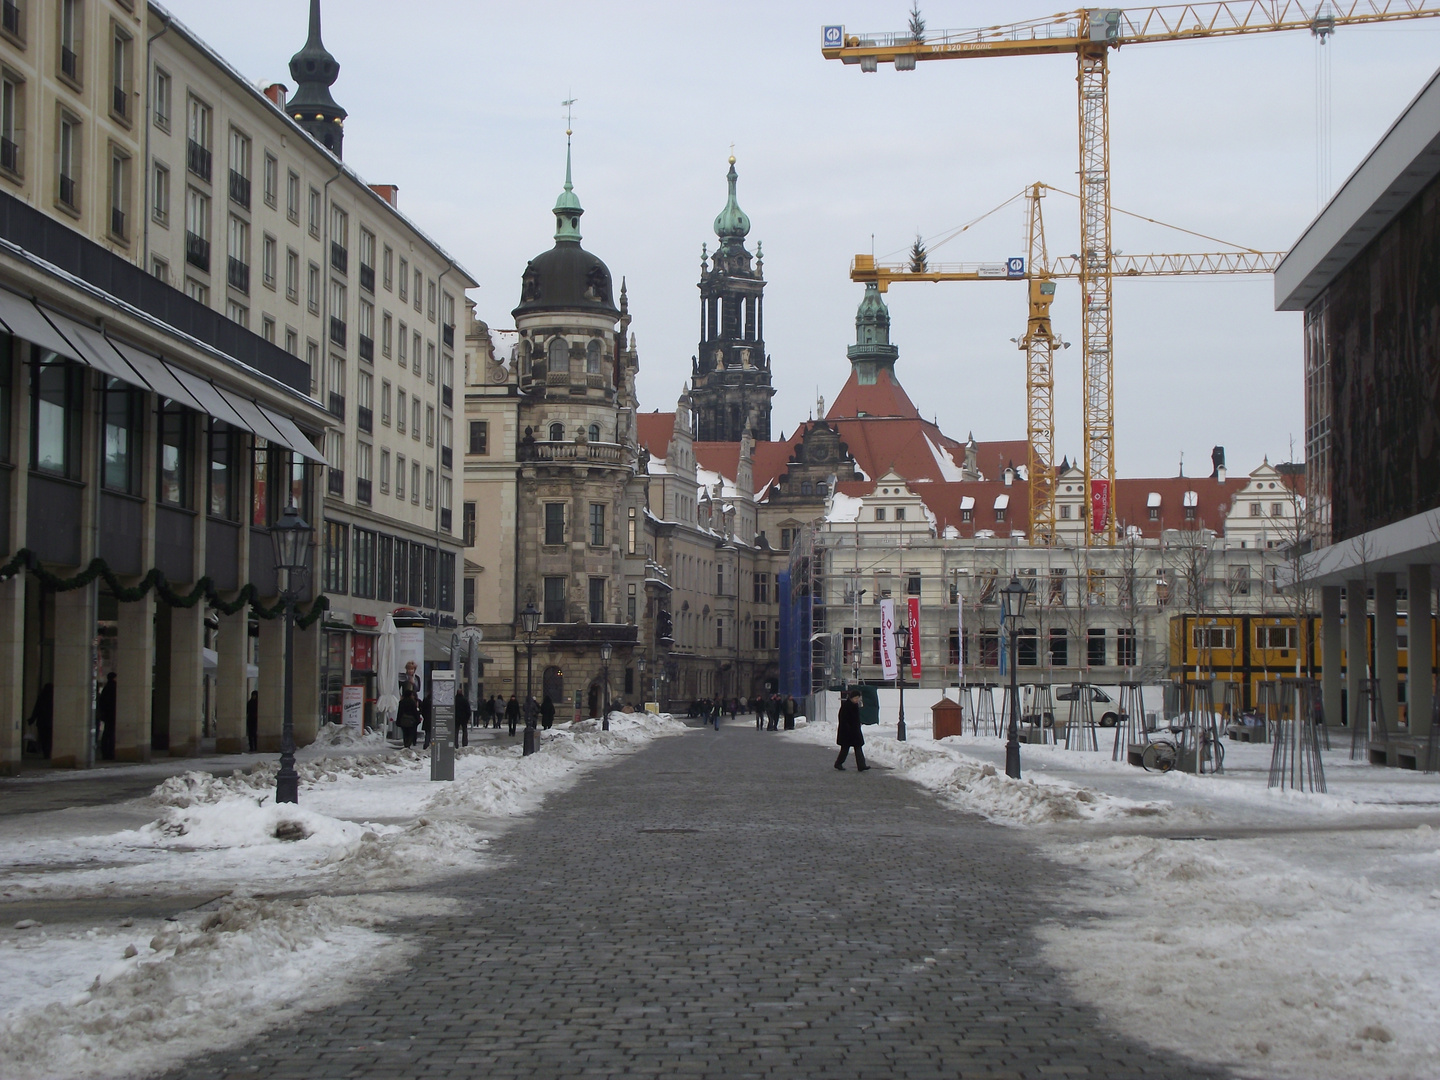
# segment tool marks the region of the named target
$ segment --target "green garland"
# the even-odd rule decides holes
[[[153,567],[135,587],[124,586],[102,558],[95,557],[82,572],[71,578],[62,578],[45,569],[34,551],[24,547],[0,568],[0,580],[6,580],[22,571],[32,574],[46,591],[63,592],[85,587],[100,577],[120,602],[137,602],[154,589],[159,599],[172,607],[187,609],[194,607],[203,597],[213,609],[227,615],[234,615],[248,605],[258,617],[270,620],[282,617],[285,612],[284,602],[280,601],[270,608],[258,603],[259,589],[252,583],[247,583],[232,602],[222,599],[209,576],[201,577],[188,594],[180,594],[171,589],[162,571]],[[330,606],[329,598],[324,594],[317,596],[306,613],[297,615],[295,625],[303,629],[313,625]]]

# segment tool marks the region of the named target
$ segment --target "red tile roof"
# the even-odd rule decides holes
[[[919,418],[919,412],[889,368],[879,368],[874,385],[861,385],[853,368],[840,394],[832,404],[825,417],[829,420],[866,416]]]
[[[675,412],[657,412],[648,413],[637,413],[637,435],[640,445],[648,451],[652,457],[665,458],[673,433]]]

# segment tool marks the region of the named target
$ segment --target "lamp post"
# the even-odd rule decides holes
[[[645,656],[640,656],[636,661],[639,677],[639,681],[642,699],[646,696],[646,689],[645,674],[647,663]],[[642,700],[642,707],[646,703]]]
[[[1019,740],[1018,736],[1019,714],[1017,649],[1019,624],[1023,619],[1030,592],[1020,581],[1018,575],[1012,575],[1011,582],[1001,591],[1002,611],[1009,633],[1010,698],[1011,707],[1006,745],[1006,772],[1009,777],[1019,779],[1021,774]]]
[[[302,519],[295,505],[289,505],[270,530],[276,575],[285,623],[284,652],[284,699],[280,767],[276,778],[276,803],[298,803],[298,775],[295,770],[295,748],[293,724],[293,700],[294,680],[293,635],[295,604],[309,574],[311,553],[310,538],[314,530]]]
[[[520,628],[527,647],[527,666],[525,712],[525,724],[522,756],[529,756],[537,750],[536,721],[534,713],[532,684],[533,668],[533,648],[538,629],[540,613],[531,600],[520,613]]]
[[[609,719],[608,666],[613,653],[613,646],[608,640],[602,643],[600,651],[602,662],[603,695],[602,730],[610,731]]]
[[[906,729],[904,707],[904,680],[905,668],[909,661],[909,645],[910,631],[908,627],[896,627],[895,634],[898,667],[897,678],[899,689],[899,709],[897,729],[897,741],[906,741]]]

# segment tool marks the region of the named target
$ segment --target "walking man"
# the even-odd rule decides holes
[[[454,699],[454,746],[457,748],[463,745],[468,747],[468,729],[471,717],[470,706],[462,688],[457,687]]]
[[[258,737],[258,690],[253,690],[246,704],[246,729],[248,750],[253,753],[257,751]]]
[[[517,698],[513,693],[505,707],[505,716],[508,722],[509,731],[509,735],[513,737],[516,733],[520,710]]]
[[[553,724],[555,716],[555,705],[550,695],[546,692],[543,696],[540,711],[542,726],[544,730],[550,730]]]
[[[99,751],[101,760],[115,760],[117,690],[117,675],[113,671],[108,674],[106,682],[98,695],[97,706],[97,720],[99,731]]]
[[[844,771],[846,757],[853,746],[858,771],[866,771],[869,767],[866,763],[863,752],[864,741],[861,720],[861,692],[857,689],[852,689],[847,699],[840,705],[837,730],[837,740],[840,750],[834,765],[835,769]]]

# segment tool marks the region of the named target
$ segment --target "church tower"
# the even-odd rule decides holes
[[[289,67],[297,88],[286,104],[287,111],[297,123],[337,158],[343,158],[343,125],[347,111],[333,100],[330,89],[338,77],[339,63],[324,47],[321,37],[320,0],[310,0],[309,35],[304,48],[292,57]]]
[[[875,385],[880,370],[887,369],[893,381],[895,364],[898,357],[898,347],[889,342],[890,315],[876,284],[868,283],[856,316],[856,343],[846,349],[859,385]]]
[[[719,243],[712,258],[702,250],[701,275],[701,333],[698,353],[693,362],[691,395],[698,441],[739,442],[747,426],[755,440],[768,441],[771,437],[771,399],[774,395],[769,358],[766,354],[763,335],[763,250],[758,247],[754,260],[744,245],[751,221],[739,207],[736,194],[737,174],[732,154],[728,176],[728,203],[713,222]]]

